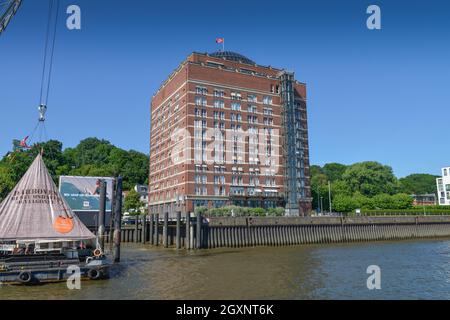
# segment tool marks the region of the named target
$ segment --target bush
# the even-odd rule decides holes
[[[406,194],[394,194],[396,195],[380,194],[370,198],[358,193],[353,196],[345,196],[339,195],[334,198],[333,203],[333,207],[335,211],[348,213],[353,212],[357,209],[362,209],[363,211],[374,210],[402,210],[409,209],[413,208],[413,201],[412,197]],[[440,207],[439,210],[443,210]]]
[[[350,196],[341,196],[339,195],[334,198],[333,203],[333,207],[335,211],[340,212],[354,212],[359,206],[359,205],[358,201],[354,198]]]
[[[200,207],[196,208],[195,212],[204,215],[212,217],[230,217],[234,212],[234,216],[238,217],[251,216],[255,217],[274,216],[284,216],[285,210],[283,207],[265,209],[263,208],[257,208],[234,206],[224,206],[226,207],[214,208],[209,209],[205,207]]]
[[[281,207],[276,207],[278,208],[269,208],[267,212],[267,215],[270,216],[284,216],[285,213],[285,209]]]
[[[249,208],[248,213],[248,215],[253,216],[266,216],[266,210],[262,208]]]
[[[196,207],[195,210],[195,214],[199,214],[204,215],[208,210],[208,208],[203,206],[199,207]]]
[[[416,209],[401,209],[395,210],[391,209],[381,210],[362,210],[362,215],[370,216],[397,215],[450,215],[450,210],[448,209],[433,209],[425,208],[425,212],[423,208],[418,208]]]

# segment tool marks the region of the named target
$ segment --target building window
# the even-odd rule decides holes
[[[256,104],[257,100],[257,96],[255,95],[250,95],[250,93],[247,97],[247,100],[250,102],[255,102]]]
[[[272,115],[273,113],[273,112],[272,108],[264,108],[264,115]]]
[[[202,87],[198,86],[196,88],[196,93],[202,95],[207,95],[207,91],[208,92],[206,87]]]
[[[206,106],[207,104],[207,99],[204,97],[198,97],[198,95],[195,99],[195,104],[198,106]]]
[[[221,98],[225,96],[225,95],[224,91],[219,89],[215,89],[214,92],[214,96],[217,97],[221,97]]]
[[[247,111],[251,113],[257,113],[257,106],[255,105],[248,105],[248,109]]]
[[[257,116],[253,116],[249,115],[248,117],[247,115],[247,122],[250,123],[256,124],[258,123],[258,119]]]
[[[231,109],[234,111],[240,111],[241,109],[241,104],[238,102],[232,102],[231,105]]]
[[[268,96],[264,96],[263,100],[263,104],[268,105],[272,105],[272,97]]]
[[[273,119],[271,118],[264,118],[263,120],[265,125],[273,125]]]
[[[236,92],[231,92],[231,99],[234,100],[242,100],[242,97],[240,93]]]
[[[222,100],[215,100],[214,103],[214,107],[217,108],[223,109],[224,107],[224,101]]]

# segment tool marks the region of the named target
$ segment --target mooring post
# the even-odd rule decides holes
[[[163,236],[163,244],[166,249],[168,246],[168,212],[165,212],[164,215]]]
[[[190,242],[189,247],[190,245],[190,249],[195,249],[195,233],[194,231],[195,225],[192,220],[190,223],[190,230],[189,232],[190,236],[189,240]],[[190,217],[191,219],[191,216]]]
[[[186,216],[185,231],[185,246],[188,251],[191,247],[190,246],[190,230],[191,226],[190,219],[190,212],[186,212]]]
[[[201,240],[202,222],[202,217],[200,213],[197,213],[196,230],[196,249],[201,249]]]
[[[120,245],[121,241],[122,207],[122,177],[118,177],[116,184],[115,202],[114,209],[115,209],[114,216],[114,232],[113,239],[114,244],[113,249],[114,249],[113,253],[114,253],[113,257],[114,263],[120,262]]]
[[[97,236],[98,240],[98,243],[102,252],[104,252],[105,238],[105,225],[106,203],[106,181],[102,180],[100,184],[100,202],[99,206],[98,225],[99,225],[98,230]]]
[[[111,204],[111,209],[109,217],[109,237],[108,242],[109,240],[109,246],[110,252],[113,252],[113,241],[114,243],[113,236],[114,232],[113,231],[114,225],[115,199],[116,181],[117,180],[113,179],[111,189],[113,194],[112,195],[112,199],[110,200]]]
[[[181,211],[178,211],[176,214],[176,248],[178,251],[181,247]]]
[[[155,221],[154,225],[155,231],[155,245],[158,246],[159,246],[159,229],[158,231],[159,227],[159,216],[158,212],[155,216]]]
[[[134,235],[133,239],[134,243],[137,243],[138,241],[138,234],[139,222],[140,218],[139,220],[139,215],[136,215],[135,218],[135,224]]]
[[[141,241],[144,245],[146,242],[146,237],[147,229],[146,231],[147,225],[147,216],[144,214],[142,217],[142,224],[141,237]]]
[[[154,243],[154,232],[153,228],[154,214],[150,214],[150,218],[149,233],[149,240],[151,245],[155,244]]]

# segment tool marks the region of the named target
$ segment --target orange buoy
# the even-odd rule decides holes
[[[73,219],[60,216],[58,216],[54,222],[53,227],[56,231],[62,234],[66,234],[71,232],[73,230],[74,226]]]
[[[95,249],[93,253],[95,257],[100,257],[102,255],[102,251],[99,249]]]

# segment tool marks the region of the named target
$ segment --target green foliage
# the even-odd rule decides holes
[[[365,196],[373,197],[374,196],[382,193],[393,194],[397,192],[398,184],[396,177],[394,175],[391,167],[383,165],[377,162],[360,162],[362,163],[357,163],[350,166],[346,169],[342,176],[342,181],[348,185],[352,193],[358,192]]]
[[[203,206],[199,206],[201,207],[196,207],[195,210],[195,214],[198,214],[205,215],[205,214],[208,210],[208,208]]]
[[[325,164],[322,170],[323,172],[326,176],[328,180],[332,182],[336,181],[341,180],[343,175],[347,168],[347,166],[342,164],[336,163],[328,163],[330,164]]]
[[[395,210],[391,209],[379,210],[362,210],[362,215],[369,216],[402,215],[415,215],[413,216],[420,215],[450,215],[450,209],[440,208],[434,208],[424,207],[426,208],[406,209],[399,209]]]
[[[394,194],[396,195],[392,195],[392,209],[409,209],[413,207],[413,199],[410,195],[406,194]]]
[[[2,164],[0,164],[0,200],[5,198],[12,189],[14,187],[15,183],[14,179],[13,179],[11,170],[6,166]]]
[[[384,194],[380,194],[370,198],[358,193],[352,196],[344,195],[336,195],[333,201],[333,205],[334,211],[348,213],[353,212],[357,209],[367,210],[403,210],[412,208],[412,204],[413,200],[411,196],[404,194],[398,194],[392,195]]]
[[[400,188],[402,192],[409,194],[432,194],[436,193],[436,179],[438,176],[427,174],[413,174],[406,177],[399,179]]]
[[[352,212],[359,207],[359,204],[356,199],[355,200],[352,196],[340,195],[336,195],[333,201],[333,205],[334,211],[341,212]]]
[[[140,196],[140,194],[133,189],[129,191],[125,198],[124,203],[124,209],[131,215],[140,215],[142,208],[146,205],[141,201]]]
[[[283,216],[285,212],[284,208],[268,208],[270,209],[233,206],[223,206],[225,207],[215,208],[197,207],[195,212],[206,216],[215,217],[230,217],[234,214],[235,217],[251,216],[255,217],[259,216],[263,217],[268,216]]]
[[[432,193],[435,188],[435,177],[430,175],[415,174],[399,180],[395,177],[391,168],[376,162],[362,162],[347,166],[336,163],[326,164],[323,168],[316,166],[311,166],[311,189],[313,200],[313,209],[318,210],[320,199],[322,199],[323,211],[328,211],[329,205],[328,182],[331,181],[332,205],[333,211],[342,212],[353,212],[359,208],[365,210],[406,210],[412,208],[412,199],[410,194]]]

